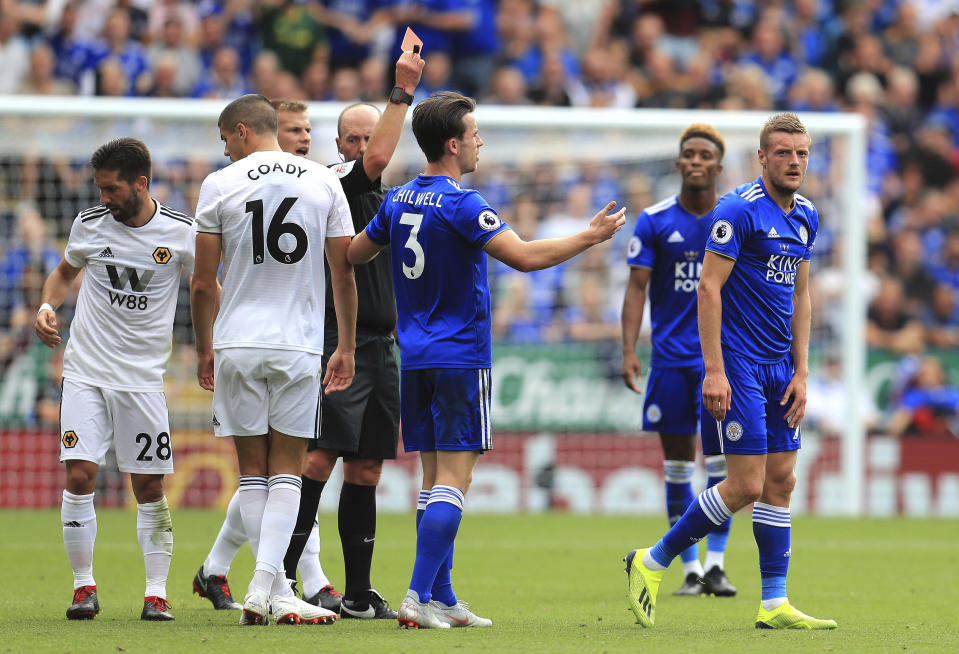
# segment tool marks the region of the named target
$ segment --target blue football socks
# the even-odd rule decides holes
[[[670,526],[674,525],[681,518],[695,498],[692,485],[692,480],[695,468],[695,463],[691,461],[675,460],[664,460],[666,508]],[[698,560],[698,546],[694,543],[679,554],[684,564],[691,563]]]
[[[791,526],[790,511],[789,507],[780,507],[755,501],[752,514],[754,536],[758,547],[762,589],[762,605],[767,610],[772,610],[787,600],[786,581],[790,554]]]
[[[732,515],[720,496],[716,486],[704,491],[697,500],[691,503],[682,517],[650,551],[648,558],[644,556],[644,564],[653,569],[666,569],[677,554],[702,538]]]
[[[462,515],[464,496],[461,490],[450,486],[436,485],[432,489],[425,509],[419,519],[417,534],[416,557],[410,585],[410,589],[416,592],[421,602],[427,602],[431,599],[436,599],[448,605],[455,605],[457,601],[449,580],[453,545]],[[434,587],[437,591],[437,597],[433,597]]]
[[[724,566],[724,555],[731,527],[731,519],[730,517],[708,534],[707,556],[704,567],[707,571],[716,565],[722,570]],[[707,488],[711,488],[726,478],[727,474],[725,455],[705,456],[705,464],[707,475]]]

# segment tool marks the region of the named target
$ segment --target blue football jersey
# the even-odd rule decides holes
[[[677,367],[701,364],[702,358],[697,319],[697,290],[702,268],[705,245],[711,222],[710,214],[700,218],[683,208],[675,195],[644,210],[639,216],[627,250],[627,263],[631,266],[651,268],[648,295],[650,303],[652,333],[652,349],[651,366]]]
[[[491,368],[491,306],[487,270],[487,256],[482,248],[493,237],[508,227],[477,191],[462,188],[450,177],[421,175],[405,185],[391,189],[376,215],[366,228],[367,236],[377,244],[390,244],[398,315],[397,329],[401,351],[401,367],[405,370],[429,368]]]
[[[793,295],[796,274],[801,262],[810,260],[819,222],[818,212],[809,200],[796,193],[793,209],[786,214],[769,196],[760,180],[742,185],[723,197],[714,209],[712,224],[706,250],[734,260],[735,265],[722,291],[723,304],[721,341],[723,346],[760,363],[775,363],[789,353],[792,341],[791,322],[794,308]]]

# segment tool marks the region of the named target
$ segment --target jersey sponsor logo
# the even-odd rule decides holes
[[[723,219],[721,219],[716,221],[712,228],[710,238],[716,243],[721,245],[730,241],[733,235],[733,228],[730,222]]]
[[[689,293],[694,292],[697,290],[702,271],[703,263],[698,261],[674,261],[674,291]]]
[[[804,225],[799,225],[799,233],[800,239],[805,246],[807,244],[809,235],[807,230]]]
[[[780,238],[780,236],[775,227],[773,227],[769,230],[768,234],[768,238]]]
[[[106,267],[111,284],[117,291],[123,290],[128,284],[133,292],[129,294],[109,292],[110,304],[122,308],[124,307],[131,310],[136,309],[142,311],[147,310],[149,304],[148,295],[137,295],[133,293],[144,293],[155,272],[151,270],[141,271],[124,267],[121,273],[116,267],[107,263]]]
[[[122,290],[129,284],[132,291],[137,292],[145,292],[153,275],[153,270],[140,271],[130,268],[124,267],[123,272],[119,272],[116,266],[107,264],[106,268],[113,288],[117,290]]]
[[[659,422],[662,417],[662,412],[660,408],[657,404],[650,404],[647,408],[646,413],[646,417],[649,422],[654,423]]]
[[[172,254],[169,248],[160,246],[156,248],[153,253],[153,257],[155,261],[159,264],[167,264],[172,258]]]
[[[74,430],[68,430],[63,433],[61,441],[64,447],[68,449],[72,449],[78,444],[79,439]]]
[[[488,209],[481,212],[478,217],[478,223],[480,227],[486,231],[493,231],[499,228],[502,223],[496,213]]]
[[[103,249],[100,253],[95,256],[98,258],[111,258],[114,256],[110,247],[108,246]]]
[[[795,281],[796,272],[803,258],[784,255],[770,255],[767,265],[766,280],[768,282],[786,285],[793,285]]]
[[[741,439],[743,432],[742,426],[739,422],[731,421],[726,425],[725,432],[726,438],[730,441],[735,442]]]
[[[680,234],[678,230],[674,230],[670,235],[667,240],[668,243],[677,243],[684,242],[684,237]]]
[[[344,177],[348,175],[351,171],[355,164],[355,160],[353,161],[345,162],[333,165],[332,168],[333,172],[339,177]]]
[[[642,249],[642,243],[638,236],[633,236],[630,240],[628,244],[627,251],[627,257],[632,258],[638,256]]]

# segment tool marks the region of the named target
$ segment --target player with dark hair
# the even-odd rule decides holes
[[[331,587],[312,595],[304,577],[304,598],[332,609],[334,600],[343,619],[395,619],[398,615],[372,586],[370,576],[376,532],[376,489],[385,459],[396,459],[399,418],[399,378],[393,334],[397,322],[389,256],[354,267],[358,297],[356,328],[356,371],[352,385],[346,391],[323,397],[320,436],[309,444],[303,477],[303,492],[296,526],[285,560],[287,575],[295,580],[297,562],[313,527],[321,494],[338,458],[343,457],[343,480],[338,505],[338,526],[344,560],[345,592],[341,600]],[[339,114],[336,145],[345,162],[330,166],[340,181],[349,204],[355,231],[362,231],[377,212],[387,192],[380,179],[397,146],[405,116],[425,64],[417,52],[407,52],[400,55],[395,68],[395,86],[384,112],[364,102],[348,106]],[[329,327],[336,323],[336,311],[327,294],[325,342],[336,344],[337,334]]]
[[[193,579],[193,592],[208,599],[217,610],[237,610],[243,608],[232,596],[227,576],[231,565],[240,548],[248,541],[240,512],[239,491],[230,500],[224,521],[209,553]],[[319,559],[320,545],[318,526],[314,526],[298,566],[304,585],[304,594],[309,602],[335,612],[339,611],[340,594],[332,585],[323,570]],[[272,100],[271,104],[277,112],[277,143],[283,151],[305,158],[309,155],[311,140],[311,128],[306,105],[300,101]],[[332,291],[327,289],[327,300],[332,303]],[[329,325],[335,325],[335,319]],[[297,568],[293,567],[294,576]]]
[[[694,499],[692,480],[695,468],[695,433],[710,428],[711,418],[701,412],[702,355],[696,321],[696,294],[712,212],[717,200],[716,186],[726,142],[712,125],[698,123],[688,126],[680,136],[676,167],[682,178],[680,192],[644,210],[639,216],[626,254],[631,270],[622,309],[623,356],[622,376],[627,387],[637,393],[643,392],[637,384],[642,371],[636,348],[649,286],[652,333],[652,353],[645,393],[643,430],[659,432],[664,454],[666,510],[671,526],[680,518]],[[705,567],[699,561],[697,543],[680,552],[684,570],[684,585],[673,594],[731,596],[737,592],[724,576],[724,554],[729,532],[730,520],[710,534]],[[717,454],[705,458],[708,487],[720,482],[726,475],[725,456]]]
[[[612,213],[612,202],[595,215],[585,230],[567,237],[526,242],[514,234],[478,192],[461,187],[461,176],[476,169],[481,141],[473,114],[474,100],[455,93],[442,91],[419,103],[413,113],[413,132],[427,159],[426,172],[403,186],[391,189],[374,219],[350,244],[349,259],[355,264],[368,262],[389,244],[398,315],[398,333],[401,349],[401,413],[405,451],[420,451],[424,474],[417,510],[416,558],[410,586],[397,615],[401,626],[416,628],[491,627],[491,620],[474,615],[453,591],[450,576],[454,543],[473,469],[481,453],[491,449],[490,406],[491,332],[487,253],[519,270],[528,271],[554,266],[613,236],[623,226],[625,209]]]
[[[62,260],[45,282],[34,328],[42,342],[52,348],[61,344],[55,311],[64,301],[81,270],[85,269],[64,358],[60,460],[66,464],[66,482],[61,511],[64,543],[74,576],[74,599],[66,614],[68,619],[92,619],[100,610],[93,572],[93,551],[98,528],[93,497],[99,462],[113,445],[120,471],[129,473],[137,508],[137,535],[146,568],[146,588],[141,620],[173,621],[165,594],[173,547],[172,521],[164,491],[164,475],[173,473],[172,443],[162,377],[172,346],[172,333],[181,271],[193,272],[195,226],[192,218],[162,205],[150,196],[151,160],[147,146],[133,138],[119,138],[104,145],[91,156],[95,184],[100,190],[100,205],[81,211],[74,221]]]
[[[628,606],[644,628],[654,625],[657,591],[665,571],[675,556],[728,520],[734,512],[753,502],[753,529],[758,548],[762,587],[761,604],[755,622],[756,628],[835,629],[836,621],[813,618],[792,607],[786,596],[786,577],[790,555],[790,499],[796,480],[794,470],[800,442],[800,425],[805,411],[811,307],[808,285],[810,259],[820,216],[811,202],[796,192],[804,181],[811,143],[805,127],[794,114],[785,113],[770,117],[761,130],[758,155],[762,176],[724,196],[715,208],[698,293],[698,319],[704,361],[703,406],[715,420],[715,427],[702,432],[703,454],[725,453],[729,477],[703,492],[665,536],[651,548],[631,551],[625,558]]]
[[[346,199],[334,175],[322,165],[282,151],[277,142],[277,112],[264,96],[246,95],[228,104],[217,122],[231,165],[208,175],[201,186],[197,210],[196,271],[192,281],[191,302],[198,360],[197,375],[201,387],[213,391],[213,425],[216,436],[233,436],[240,469],[239,505],[244,527],[256,557],[256,568],[243,604],[240,625],[267,624],[270,613],[277,623],[330,624],[337,614],[298,599],[283,573],[283,559],[296,519],[307,440],[315,437],[318,420],[321,358],[324,352],[322,308],[325,304],[324,249],[330,266],[333,296],[338,308],[338,345],[331,357],[321,384],[327,394],[347,388],[352,380],[357,292],[346,252],[353,231]],[[221,255],[223,260],[222,292],[218,293],[217,276]]]

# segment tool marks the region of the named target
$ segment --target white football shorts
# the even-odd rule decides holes
[[[111,390],[64,378],[61,406],[60,427],[60,461],[83,460],[101,464],[110,447],[114,445],[119,471],[141,474],[172,474],[174,470],[168,411],[164,392],[135,392]]]
[[[214,350],[214,365],[213,427],[216,436],[250,436],[267,434],[271,428],[286,435],[305,438],[315,438],[318,432],[318,413],[322,358],[319,354],[291,350],[241,347],[233,347]]]

